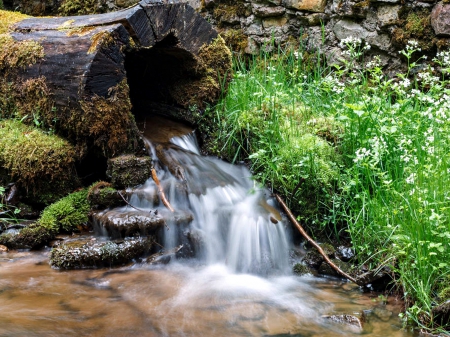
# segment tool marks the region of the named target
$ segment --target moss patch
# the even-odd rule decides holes
[[[152,161],[150,157],[137,157],[133,155],[124,155],[110,159],[108,162],[107,176],[111,177],[111,181],[114,188],[119,188],[119,189],[136,186],[144,183],[151,175]]]
[[[99,209],[113,207],[121,205],[125,203],[117,190],[112,187],[110,183],[102,181],[95,183],[89,187],[87,198],[91,208]]]
[[[23,20],[29,17],[28,15],[25,15],[18,12],[14,12],[2,10],[2,6],[0,6],[0,34],[2,34],[6,33],[9,29],[9,27],[13,24]]]
[[[437,41],[434,31],[431,25],[431,20],[430,18],[431,14],[430,9],[409,9],[405,8],[399,12],[400,21],[398,27],[393,32],[393,42],[400,48],[404,48],[409,40],[417,40],[422,52],[429,52],[434,51]]]
[[[185,107],[195,106],[201,109],[208,104],[216,102],[222,91],[225,91],[231,78],[232,64],[231,53],[222,37],[219,36],[209,44],[202,46],[196,59],[197,63],[197,74],[196,78],[182,80],[173,87],[171,91],[171,96],[175,98],[177,102]]]
[[[79,229],[79,227],[88,222],[88,213],[90,209],[90,206],[87,199],[88,190],[86,189],[72,193],[44,209],[41,216],[38,221],[39,225],[55,233],[61,229],[67,232],[70,232]]]
[[[233,52],[235,52],[243,54],[248,45],[248,40],[247,36],[243,33],[242,29],[229,29],[225,30],[220,33],[226,44]]]
[[[16,120],[4,120],[0,122],[0,165],[7,170],[20,186],[30,193],[38,193],[40,189],[46,189],[50,184],[55,191],[55,198],[66,194],[71,187],[76,183],[74,165],[76,154],[73,147],[66,141],[55,135],[48,135],[37,129],[26,125]]]
[[[58,10],[58,14],[62,16],[82,15],[106,13],[108,9],[105,0],[63,0]]]
[[[9,34],[2,34],[0,37],[0,71],[8,74],[17,69],[23,69],[32,65],[44,57],[44,49],[38,42],[25,40],[26,41],[15,41]]]

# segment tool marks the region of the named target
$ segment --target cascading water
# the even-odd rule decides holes
[[[275,271],[284,273],[289,269],[288,262],[289,239],[285,224],[274,207],[267,191],[258,188],[252,179],[249,171],[243,166],[232,165],[211,157],[200,156],[195,134],[192,132],[187,134],[170,138],[169,144],[158,144],[159,148],[155,149],[155,143],[150,139],[146,139],[160,182],[166,192],[169,202],[177,212],[192,213],[193,219],[188,226],[179,226],[174,223],[167,222],[167,228],[163,230],[163,247],[168,250],[181,244],[190,245],[196,256],[207,264],[223,263],[233,272],[248,272],[260,274],[268,274]],[[113,212],[126,212],[131,215],[137,209],[146,211],[157,210],[163,213],[168,213],[161,201],[147,197],[156,193],[156,183],[150,178],[145,184],[134,191],[128,203],[135,208],[123,207]],[[163,154],[174,168],[170,170],[163,166],[157,156],[158,152]]]

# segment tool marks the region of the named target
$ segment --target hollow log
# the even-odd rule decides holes
[[[144,0],[132,8],[111,13],[73,17],[28,18],[14,24],[7,35],[0,35],[0,117],[17,116],[55,128],[57,132],[77,145],[81,156],[94,147],[109,157],[126,152],[136,152],[144,148],[133,114],[150,113],[140,110],[154,103],[168,104],[184,108],[195,106],[199,108],[218,99],[221,89],[221,83],[227,83],[231,66],[231,56],[223,41],[212,27],[186,3],[176,1]]]

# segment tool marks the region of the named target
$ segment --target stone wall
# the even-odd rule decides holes
[[[361,38],[366,44],[370,44],[371,48],[367,54],[380,55],[383,64],[388,72],[395,73],[402,64],[398,51],[404,48],[408,40],[417,40],[423,54],[434,56],[437,50],[447,47],[450,40],[450,4],[433,0],[252,0],[191,0],[191,4],[199,10],[206,19],[219,29],[222,35],[235,51],[244,51],[250,54],[258,53],[261,47],[274,42],[274,45],[297,44],[301,43],[309,53],[319,51],[327,56],[332,63],[340,59],[342,50],[338,46],[341,40],[350,36]]]
[[[424,55],[434,56],[437,50],[446,48],[450,41],[450,0],[439,1],[435,0],[160,0],[164,2],[186,1],[216,27],[232,49],[237,52],[252,54],[258,53],[262,46],[273,45],[302,44],[309,53],[320,51],[332,63],[340,60],[342,51],[338,46],[340,41],[348,36],[359,37],[372,46],[367,55],[380,55],[385,70],[392,73],[397,72],[402,64],[398,51],[404,48],[408,40],[417,40]],[[72,15],[113,11],[135,4],[137,0],[3,0],[6,5],[14,3],[14,7],[27,14],[38,15],[61,14]]]

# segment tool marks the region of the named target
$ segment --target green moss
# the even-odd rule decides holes
[[[48,135],[33,127],[24,124],[16,120],[4,120],[0,122],[0,166],[7,170],[10,175],[23,189],[29,193],[38,193],[41,189],[45,190],[51,188],[57,192],[53,193],[58,196],[66,192],[76,184],[76,177],[74,165],[76,155],[73,147],[66,141],[55,135]]]
[[[240,53],[243,54],[248,45],[248,40],[247,36],[243,33],[242,29],[228,29],[221,32],[221,35],[225,42],[228,47],[234,52]]]
[[[0,10],[3,10],[4,9],[4,5],[2,0],[0,0]]]
[[[38,248],[42,246],[46,243],[53,239],[56,233],[55,231],[49,229],[39,225],[40,224],[33,224],[14,234],[4,234],[0,235],[0,245],[4,245],[10,249],[29,249]]]
[[[62,16],[82,15],[93,14],[98,14],[107,12],[106,0],[63,0],[58,10],[58,14]]]
[[[70,232],[77,229],[88,221],[88,213],[90,209],[90,206],[87,199],[88,190],[86,189],[72,193],[60,200],[44,209],[41,216],[38,221],[38,224],[47,229],[54,232],[57,232],[61,229],[65,231]]]
[[[219,27],[223,26],[223,24],[228,22],[232,20],[237,16],[246,16],[246,11],[244,3],[241,1],[236,1],[232,2],[220,2],[217,6],[213,11],[213,17],[216,21]]]
[[[2,34],[6,33],[9,29],[9,27],[13,24],[23,20],[29,17],[29,16],[22,14],[18,12],[14,12],[2,10],[4,6],[0,6],[0,34]]]
[[[310,274],[312,273],[310,268],[307,266],[301,263],[296,263],[293,268],[293,272],[297,275],[301,276],[303,275]]]
[[[111,178],[111,182],[114,188],[119,188],[119,189],[136,186],[144,183],[151,175],[152,161],[150,157],[139,157],[132,155],[124,155],[110,159],[108,163],[107,175]]]
[[[112,187],[110,183],[102,181],[95,183],[89,187],[87,198],[92,208],[105,208],[112,207],[124,204],[124,202],[122,198],[119,194],[117,190]]]
[[[0,37],[0,72],[7,74],[11,73],[14,69],[24,69],[36,63],[36,62],[44,58],[44,49],[37,41],[15,41],[9,34],[2,34]]]
[[[409,40],[414,40],[418,41],[419,45],[423,52],[428,52],[433,51],[438,41],[434,33],[434,31],[431,25],[430,13],[430,9],[423,8],[419,9],[409,9],[405,7],[399,13],[400,20],[398,27],[393,32],[393,41],[399,48],[404,48]]]
[[[231,53],[222,37],[219,36],[209,44],[202,46],[196,59],[197,65],[197,71],[196,78],[192,79],[187,79],[179,81],[171,90],[171,96],[180,104],[185,107],[195,106],[201,109],[208,104],[215,103],[218,99],[222,91],[226,91],[228,84],[231,79],[231,71],[232,66]]]

